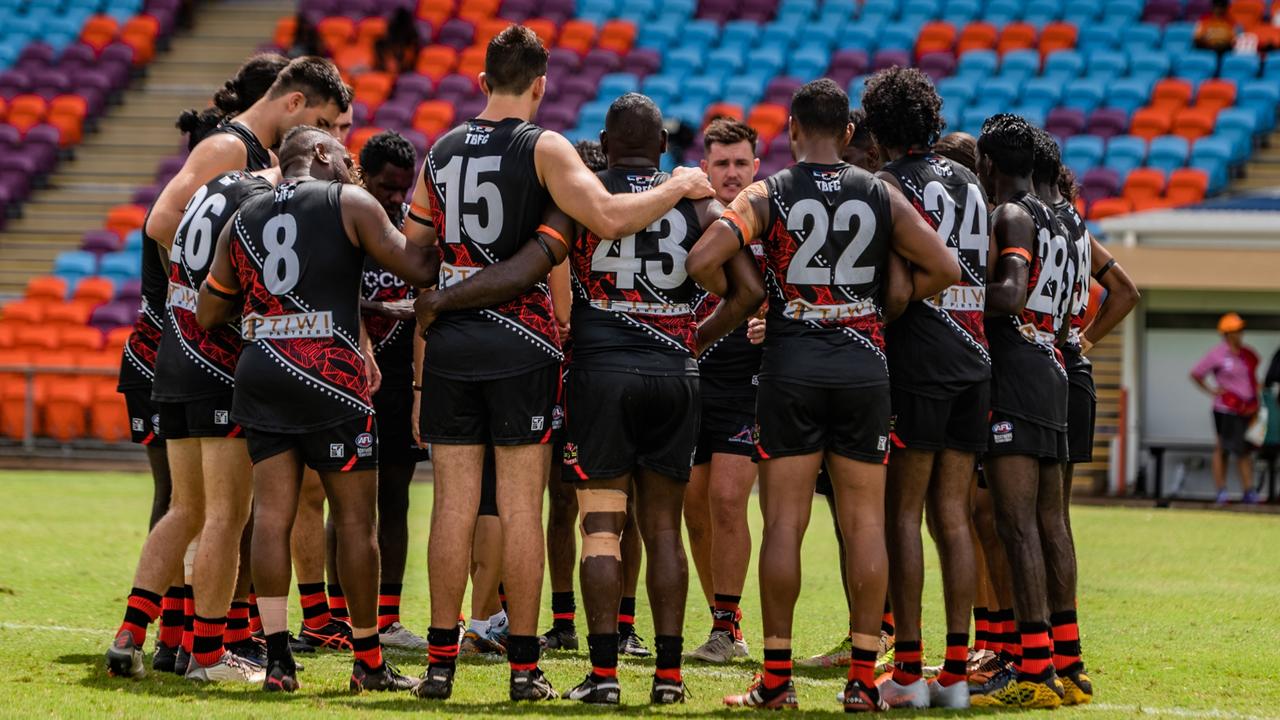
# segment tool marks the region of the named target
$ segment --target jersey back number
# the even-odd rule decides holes
[[[470,158],[457,155],[435,174],[436,182],[442,186],[445,199],[445,243],[462,243],[464,231],[466,238],[480,245],[490,245],[501,236],[503,217],[503,199],[498,185],[486,179],[500,172],[502,157],[495,155]]]
[[[180,244],[175,248],[174,259],[179,259],[192,272],[202,272],[209,262],[216,239],[214,235],[214,222],[222,217],[227,208],[227,198],[221,193],[209,194],[208,185],[202,185],[193,196],[187,206],[175,237]]]
[[[795,286],[853,286],[871,283],[875,280],[876,267],[872,265],[859,266],[857,262],[869,247],[876,233],[876,214],[869,204],[861,200],[846,200],[831,211],[818,199],[804,197],[793,206],[786,217],[786,228],[795,237],[804,239],[789,262],[785,282]],[[819,255],[826,247],[832,247],[837,255],[834,264],[827,266]]]
[[[980,268],[985,272],[989,253],[988,213],[982,192],[975,184],[970,183],[966,185],[963,211],[958,214],[956,201],[941,182],[933,181],[926,185],[923,194],[924,209],[940,218],[936,228],[938,234],[956,254],[958,260],[963,264],[965,259],[963,253],[968,252],[976,253]],[[978,277],[979,282],[986,279]]]
[[[685,267],[687,251],[681,244],[688,234],[687,220],[678,209],[672,209],[641,232],[629,235],[617,240],[602,239],[592,254],[591,269],[594,273],[615,273],[615,287],[624,290],[636,289],[637,280],[660,290],[673,290],[684,284],[687,278]]]

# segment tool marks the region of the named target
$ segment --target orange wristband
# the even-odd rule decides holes
[[[214,289],[224,294],[233,296],[239,294],[239,290],[233,290],[220,283],[212,273],[206,275],[205,281]]]
[[[548,236],[558,241],[567,248],[569,246],[560,232],[546,224],[542,224],[537,228],[537,232]]]
[[[1009,247],[1001,251],[1000,256],[1013,255],[1023,258],[1028,264],[1032,264],[1032,258],[1031,253],[1024,249],[1019,247]]]

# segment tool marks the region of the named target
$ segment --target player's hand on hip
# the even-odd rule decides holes
[[[380,386],[382,379],[382,375],[379,367],[372,353],[366,351],[364,354],[366,377],[368,383],[370,395],[376,394]]]
[[[753,317],[748,320],[747,331],[747,336],[750,343],[754,345],[758,345],[762,344],[765,338],[766,328],[766,319]]]
[[[714,190],[706,174],[700,168],[686,167],[677,167],[672,174],[672,181],[679,182],[684,189],[684,197],[688,199],[701,199],[714,196]]]

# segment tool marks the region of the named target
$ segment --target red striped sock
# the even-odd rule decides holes
[[[947,644],[942,672],[938,675],[937,682],[944,687],[948,687],[958,682],[967,682],[968,637],[967,633],[948,633],[946,637]]]
[[[349,620],[348,608],[343,591],[340,585],[332,583],[328,585],[329,605],[329,610],[332,618],[342,620]]]
[[[764,653],[763,673],[762,681],[765,688],[769,690],[775,690],[791,680],[793,666],[791,648],[779,649],[773,649],[765,648]]]
[[[184,621],[181,643],[181,648],[189,654],[192,652],[194,637],[194,616],[195,618],[193,588],[189,585],[185,585],[183,590],[184,594],[183,601],[183,607]]]
[[[246,601],[233,601],[228,611],[224,639],[224,644],[233,644],[250,640],[251,632],[249,620],[250,612],[250,604]]]
[[[718,593],[714,595],[713,616],[713,630],[733,633],[739,610],[740,596],[723,595]]]
[[[1070,669],[1075,665],[1082,662],[1081,655],[1079,630],[1076,611],[1070,610],[1051,614],[1053,650],[1052,660],[1056,670],[1063,671]]]
[[[1049,626],[1042,622],[1020,623],[1021,645],[1022,660],[1018,668],[1019,677],[1041,677],[1052,668],[1049,630]]]
[[[922,679],[922,646],[920,640],[898,640],[895,645],[893,681],[900,685],[908,685]],[[874,656],[871,661],[874,663]],[[849,679],[854,679],[851,675]]]
[[[456,626],[449,628],[442,628],[428,627],[428,665],[434,665],[455,666],[458,653],[458,635]]]
[[[203,666],[210,666],[216,664],[222,657],[224,650],[223,638],[226,624],[226,618],[206,618],[196,615],[194,625],[194,639],[192,655],[196,662]]]
[[[158,641],[171,648],[180,646],[183,629],[183,589],[179,586],[172,586],[166,592],[162,601]]]
[[[383,658],[378,633],[374,633],[364,637],[352,637],[353,659],[363,663],[368,669],[376,671],[383,666]]]
[[[160,616],[163,599],[159,594],[141,588],[133,587],[130,593],[122,623],[117,633],[127,631],[131,634],[136,645],[140,647],[144,645],[146,636],[147,627]]]
[[[675,668],[660,668],[656,669],[654,674],[656,678],[668,681],[674,683],[682,683],[682,675],[681,668],[677,667]]]
[[[983,651],[989,649],[989,633],[988,610],[984,607],[974,607],[973,612],[975,624],[975,634],[974,649],[978,651]]]
[[[858,680],[867,688],[875,688],[875,680],[874,673],[877,651],[873,649],[864,649],[853,647],[852,652],[851,663],[847,677],[850,681]],[[895,644],[895,663],[897,662],[898,652]],[[917,663],[919,656],[919,650],[916,651]],[[895,678],[897,672],[895,666]],[[915,644],[919,646],[918,640]]]
[[[326,596],[324,584],[317,581],[317,583],[299,583],[300,604],[303,612],[303,626],[312,630],[318,630],[331,623],[330,599]]]
[[[399,583],[381,583],[378,599],[378,615],[377,624],[379,629],[383,629],[400,620],[400,597],[403,585]]]
[[[262,632],[262,626],[258,608],[256,594],[251,591],[248,599],[249,605],[249,622],[251,634]]]

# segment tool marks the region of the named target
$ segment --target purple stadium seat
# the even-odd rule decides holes
[[[137,188],[132,195],[130,203],[150,207],[158,197],[161,188],[156,185],[149,185]]]
[[[104,48],[98,58],[101,63],[124,63],[127,67],[132,65],[134,56],[134,51],[130,46],[122,42],[117,41],[110,44]]]
[[[956,59],[951,51],[928,52],[919,59],[918,68],[936,82],[955,73]]]
[[[1097,167],[1088,171],[1081,180],[1081,194],[1090,205],[1100,198],[1119,196],[1121,187],[1118,174],[1114,171],[1103,167]]]
[[[544,106],[540,109],[538,124],[550,130],[558,132],[563,132],[572,128],[576,125],[578,112],[576,108],[566,105],[559,104],[550,106]]]
[[[1177,20],[1182,14],[1182,6],[1179,0],[1147,0],[1142,17],[1143,22],[1151,23],[1163,26],[1170,22]]]
[[[25,199],[29,195],[30,189],[30,181],[29,176],[17,171],[8,171],[0,170],[0,187],[9,197],[12,202],[18,202]]]
[[[442,78],[436,89],[436,98],[456,102],[461,99],[469,97],[476,92],[475,85],[471,78],[455,73]]]
[[[642,80],[647,75],[658,71],[662,62],[661,56],[656,50],[645,48],[634,48],[625,57],[623,66],[626,72],[637,75]]]
[[[107,92],[97,87],[85,86],[77,84],[72,90],[72,93],[81,97],[85,100],[87,108],[87,118],[95,118],[101,115],[105,108]]]
[[[542,0],[541,7],[538,15],[550,19],[558,25],[571,18],[576,15],[576,5],[575,0]]]
[[[852,78],[866,73],[870,63],[867,51],[857,48],[837,50],[832,56],[827,75],[843,87],[847,87]]]
[[[548,62],[548,74],[551,79],[559,79],[577,72],[581,65],[582,59],[577,52],[564,48],[555,48],[550,51]]]
[[[301,0],[298,4],[298,10],[301,12],[312,12],[323,13],[327,15],[335,14],[338,9],[334,0]]]
[[[185,162],[185,157],[179,156],[170,156],[161,161],[156,170],[155,180],[159,184],[164,184],[167,180],[177,174],[181,169]]]
[[[428,76],[414,73],[406,73],[399,76],[396,81],[393,93],[393,97],[397,99],[404,97],[417,101],[430,97],[434,86]]]
[[[52,65],[55,55],[53,48],[45,43],[36,41],[27,44],[20,53],[17,59],[18,64],[30,62],[43,66]]]
[[[599,85],[599,79],[588,75],[578,74],[566,78],[558,83],[560,87],[560,101],[575,104],[596,96]]]
[[[1059,107],[1051,110],[1047,117],[1045,127],[1046,131],[1060,138],[1064,138],[1079,134],[1084,131],[1085,123],[1085,116],[1079,109]]]
[[[1097,135],[1106,139],[1125,134],[1129,126],[1129,117],[1123,110],[1108,108],[1098,108],[1090,115],[1087,127],[1090,134]]]
[[[360,127],[368,124],[370,119],[371,114],[367,105],[362,101],[356,100],[351,103],[353,118],[353,126]]]
[[[789,161],[791,159],[790,150],[790,141],[789,134],[784,132],[774,137],[767,147],[766,157],[772,160],[781,157]]]
[[[735,0],[703,0],[699,4],[697,17],[704,19],[708,19],[718,23],[723,23],[733,17],[735,11],[739,3]]]
[[[120,300],[116,300],[99,306],[93,310],[89,321],[89,325],[105,332],[118,327],[132,325],[139,309],[136,303],[127,303]]]
[[[898,49],[887,49],[877,51],[873,57],[873,70],[878,71],[896,66],[907,67],[911,65],[911,55],[909,51]]]
[[[501,5],[499,16],[514,22],[522,22],[530,17],[534,16],[538,4],[536,0],[504,0]]]
[[[400,132],[404,138],[413,146],[417,157],[423,157],[429,148],[429,141],[426,135],[419,131],[410,128],[406,128]]]
[[[763,102],[776,104],[789,107],[793,94],[804,84],[800,79],[787,77],[775,77],[767,84]]]
[[[344,15],[358,21],[372,14],[376,14],[374,3],[369,0],[343,0],[338,6],[339,11]]]
[[[401,104],[386,103],[379,108],[373,118],[373,124],[378,127],[399,131],[412,126],[414,111]]]
[[[105,253],[121,250],[121,240],[114,232],[106,230],[90,230],[83,236],[80,249],[100,256]]]
[[[582,64],[582,70],[600,76],[605,74],[618,72],[622,65],[622,59],[616,52],[601,48],[594,48],[585,55]]]
[[[46,68],[35,72],[31,74],[32,90],[46,100],[50,100],[58,95],[70,93],[71,89],[71,82],[67,73],[57,69]]]
[[[1188,20],[1195,21],[1212,11],[1212,0],[1187,0],[1182,16]]]
[[[123,302],[129,303],[131,307],[136,307],[141,298],[141,282],[140,278],[130,278],[122,282],[117,286],[116,291],[115,300]]]
[[[482,111],[486,104],[486,100],[482,95],[478,95],[461,100],[456,103],[456,118],[473,118]]]
[[[21,141],[21,135],[17,128],[11,125],[0,123],[0,150],[7,151],[17,147]]]
[[[474,37],[474,28],[471,22],[455,17],[445,22],[440,29],[437,39],[437,43],[451,47],[459,51],[471,45]]]
[[[0,96],[10,99],[17,95],[29,92],[31,87],[31,81],[28,73],[20,70],[7,70],[0,74]]]
[[[31,177],[35,176],[40,173],[40,160],[32,148],[24,145],[16,150],[0,156],[0,172],[6,171],[19,172]]]
[[[753,20],[760,23],[764,23],[773,17],[776,11],[778,5],[777,0],[746,0],[742,4],[739,13],[740,18],[746,20]]]

